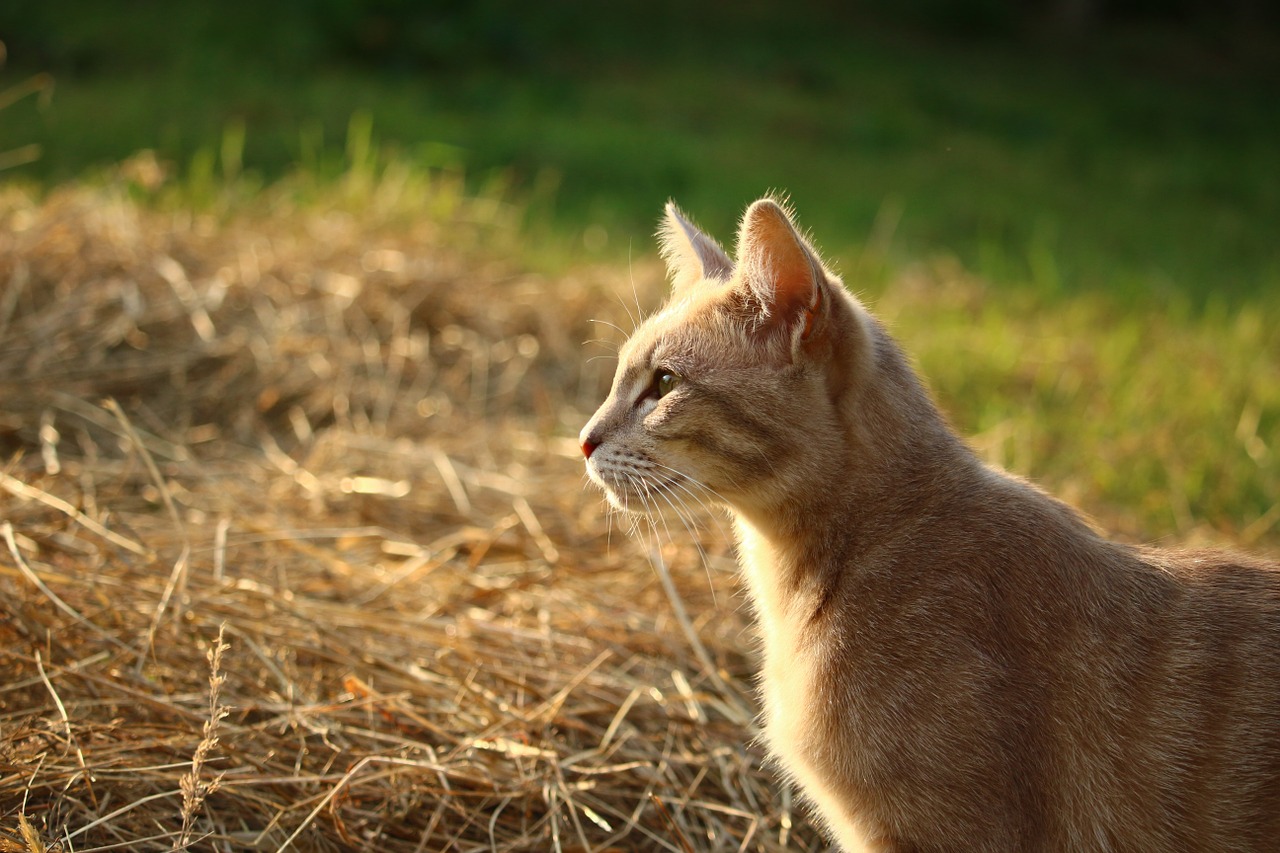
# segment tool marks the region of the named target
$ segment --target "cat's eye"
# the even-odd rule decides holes
[[[659,400],[678,387],[682,380],[681,377],[669,372],[660,370],[655,373],[654,389],[655,395]]]

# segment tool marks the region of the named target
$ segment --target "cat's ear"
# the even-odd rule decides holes
[[[829,298],[825,287],[826,273],[814,250],[797,231],[787,211],[773,198],[764,198],[753,203],[744,214],[738,242],[738,266],[758,309],[757,325],[767,332],[789,331],[798,344],[806,343],[820,330],[829,311]]]
[[[663,220],[659,229],[660,251],[667,264],[669,276],[672,282],[673,290],[678,291],[703,279],[728,280],[732,274],[733,263],[719,244],[696,227],[673,202],[669,201],[666,206]]]

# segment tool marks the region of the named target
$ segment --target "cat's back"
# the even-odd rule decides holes
[[[1171,814],[1187,814],[1191,840],[1204,839],[1204,849],[1280,850],[1280,564],[1236,553],[1212,551],[1172,552],[1144,549],[1137,554],[1145,570],[1173,579],[1176,596],[1158,615],[1163,619],[1148,648],[1134,650],[1146,663],[1134,666],[1138,676],[1129,694],[1134,708],[1150,712],[1135,715],[1134,728],[1145,723],[1146,731],[1134,733],[1134,743],[1148,746],[1153,761],[1167,760],[1164,785],[1157,789]]]
[[[1077,715],[1060,729],[1077,750],[1059,753],[1065,770],[1072,771],[1072,755],[1080,757],[1081,778],[1098,787],[1099,812],[1110,812],[1112,849],[1209,850],[1274,850],[1280,848],[1280,565],[1227,552],[1171,552],[1113,546],[1115,557],[1092,569],[1108,575],[1096,586],[1102,596],[1082,612],[1082,624],[1062,638],[1079,644],[1059,652],[1060,670],[1075,683],[1058,688],[1060,712]]]
[[[1280,846],[1280,565],[1224,552],[1172,552],[1119,545],[1094,534],[1071,509],[1024,482],[986,471],[973,482],[962,481],[867,568],[855,596],[861,615],[849,614],[841,645],[851,648],[875,621],[875,654],[845,656],[849,671],[833,672],[833,682],[860,683],[867,696],[894,696],[890,704],[873,699],[848,718],[871,740],[910,749],[923,777],[968,789],[965,812],[913,794],[930,787],[907,782],[896,765],[859,770],[895,796],[884,801],[887,822],[925,827],[915,840],[920,849],[946,849],[966,822],[974,837],[1016,839],[1019,849],[1190,850],[1265,850]]]

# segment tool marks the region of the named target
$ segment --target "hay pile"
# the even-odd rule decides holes
[[[144,160],[103,188],[67,187],[39,200],[9,188],[0,197],[0,850],[757,850],[817,850],[823,845],[753,748],[749,619],[736,592],[727,538],[708,517],[703,557],[680,530],[646,538],[610,525],[595,489],[585,488],[574,434],[604,392],[614,361],[582,341],[605,336],[589,319],[625,317],[616,295],[633,293],[630,275],[617,271],[540,279],[502,262],[521,232],[500,200],[467,197],[454,182],[405,174],[353,175],[329,192],[284,185],[250,198],[214,201],[200,214],[158,199],[135,205],[130,194],[151,191]],[[657,299],[658,269],[633,273],[643,302]]]

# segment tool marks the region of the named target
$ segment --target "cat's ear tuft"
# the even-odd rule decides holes
[[[667,264],[668,272],[674,290],[678,291],[704,279],[729,280],[733,271],[733,263],[719,244],[696,227],[672,201],[668,201],[659,231],[660,251]]]
[[[796,229],[788,212],[774,198],[763,198],[753,203],[744,214],[738,242],[738,266],[747,285],[761,309],[760,327],[772,331],[782,328],[798,333],[798,341],[806,342],[822,323],[828,308],[825,287],[826,274],[815,252]]]

